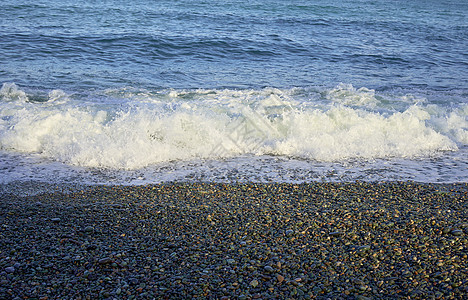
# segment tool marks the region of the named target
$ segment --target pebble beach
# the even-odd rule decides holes
[[[265,184],[249,183],[235,184],[179,183],[139,186],[96,186],[64,192],[45,192],[30,196],[3,192],[0,197],[0,299],[299,299],[468,299],[468,184],[423,184],[410,182],[354,183]]]

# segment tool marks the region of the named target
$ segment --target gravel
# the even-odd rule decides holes
[[[288,299],[468,299],[468,223],[467,216],[468,184],[421,184],[412,182],[356,183],[265,184],[229,184],[181,183],[141,186],[100,186],[71,191],[17,196],[5,193],[0,196],[0,299]]]

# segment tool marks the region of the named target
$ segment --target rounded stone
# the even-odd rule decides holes
[[[254,281],[253,279],[250,283],[251,286],[255,288],[256,287],[260,284],[259,283],[258,281],[254,279]]]
[[[268,265],[264,267],[264,270],[267,272],[272,272],[275,270],[270,266]]]

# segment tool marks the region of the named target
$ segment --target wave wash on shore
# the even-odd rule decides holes
[[[370,89],[341,84],[334,88],[309,88],[241,90],[162,90],[152,91],[130,88],[108,90],[86,94],[68,93],[61,90],[45,91],[24,91],[15,84],[5,83],[0,91],[0,148],[9,152],[37,153],[44,157],[71,165],[117,169],[135,169],[161,162],[196,159],[214,159],[235,157],[241,155],[274,155],[321,161],[337,161],[349,159],[407,158],[430,156],[443,151],[457,151],[459,147],[468,145],[468,104],[462,104],[452,107],[445,107],[410,94],[378,94]]]

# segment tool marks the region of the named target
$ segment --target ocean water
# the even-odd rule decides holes
[[[459,0],[441,1],[422,0],[400,1],[328,0],[306,1],[241,0],[221,1],[186,0],[178,1],[109,0],[105,1],[53,0],[3,0],[0,5],[0,183],[16,185],[32,181],[50,184],[140,184],[176,181],[258,182],[351,181],[413,180],[423,182],[468,182],[468,2]]]

